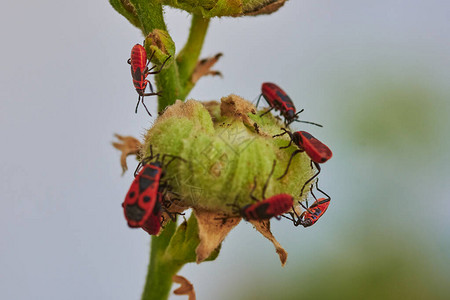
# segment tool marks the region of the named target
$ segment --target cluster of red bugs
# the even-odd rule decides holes
[[[277,179],[281,179],[287,175],[292,160],[297,153],[305,152],[311,160],[311,167],[314,165],[318,172],[307,180],[301,189],[300,196],[302,196],[305,187],[313,181],[318,176],[321,171],[320,164],[324,163],[332,157],[332,151],[324,144],[309,133],[305,131],[297,131],[293,133],[285,128],[281,128],[283,132],[273,136],[274,138],[288,134],[290,138],[289,144],[279,149],[284,149],[290,147],[293,142],[299,148],[292,153],[285,170],[284,174]],[[298,113],[292,101],[286,93],[274,83],[267,82],[262,84],[261,94],[257,102],[257,106],[262,96],[269,105],[270,109],[263,113],[262,116],[273,110],[278,110],[285,119],[285,125],[287,126],[295,121],[315,125],[321,127],[321,125],[312,122],[304,121],[298,119],[299,114],[305,110],[301,109]],[[311,193],[316,200],[309,208],[304,206],[299,200],[299,203],[306,211],[299,216],[293,207],[293,213],[289,213],[295,226],[301,225],[305,227],[313,225],[324,213],[328,207],[331,198],[319,188],[316,179],[316,189],[325,195],[328,198],[323,198],[317,199],[313,193],[311,184]]]
[[[167,210],[171,203],[165,201],[166,195],[170,190],[170,185],[164,177],[164,170],[173,160],[177,159],[187,162],[182,158],[177,156],[165,154],[159,160],[159,154],[154,156],[151,148],[151,156],[138,164],[134,174],[135,178],[122,205],[128,225],[133,228],[142,228],[150,234],[155,235],[159,233],[161,228],[162,213],[165,211],[172,218],[174,217]],[[316,189],[328,197],[317,199],[311,189],[315,202],[310,206],[299,203],[305,210],[302,214],[298,215],[293,206],[294,199],[292,195],[286,194],[278,194],[265,199],[266,189],[275,169],[276,161],[274,161],[272,169],[263,187],[262,194],[262,199],[257,199],[253,194],[256,188],[256,176],[254,180],[254,184],[249,196],[255,203],[240,207],[235,203],[231,204],[233,213],[240,216],[246,220],[265,220],[275,217],[279,219],[282,216],[293,221],[295,226],[301,225],[305,227],[313,225],[327,210],[331,198],[318,187],[318,180],[316,180]],[[295,155],[301,152],[305,152],[311,160],[311,167],[316,166],[317,173],[307,180],[301,189],[300,196],[302,196],[305,187],[315,179],[321,171],[320,165],[332,157],[332,152],[327,146],[305,131],[298,131],[293,133],[285,128],[281,128],[283,132],[273,136],[274,138],[288,134],[290,138],[289,144],[279,149],[289,148],[293,142],[298,148],[292,153],[284,173],[278,180],[287,175],[291,162]],[[145,48],[141,44],[137,44],[132,48],[131,57],[128,62],[131,66],[131,72],[134,86],[138,94],[138,100],[135,111],[136,112],[141,101],[150,117],[151,115],[144,102],[144,96],[160,95],[161,92],[154,93],[151,83],[147,79],[148,75],[159,73],[170,56],[162,64],[157,71],[152,71],[156,66],[149,69],[148,65],[154,55],[153,51],[148,59]],[[262,96],[271,107],[260,116],[263,116],[273,110],[279,111],[281,115],[285,118],[284,123],[287,127],[293,122],[300,122],[323,127],[319,124],[307,121],[299,120],[298,115],[305,110],[297,111],[291,99],[281,88],[272,83],[267,82],[262,84],[262,92],[257,101],[257,107]],[[149,86],[150,93],[144,93],[147,86]],[[289,212],[290,217],[283,215],[292,209],[293,212]],[[172,158],[168,163],[164,162],[167,157]]]
[[[149,115],[151,115],[144,102],[144,96],[161,95],[161,92],[154,92],[151,83],[147,79],[148,75],[156,74],[160,73],[165,64],[170,57],[169,55],[157,71],[151,71],[157,66],[154,66],[149,69],[148,66],[155,52],[151,52],[150,58],[147,59],[147,53],[144,47],[140,44],[136,44],[132,49],[130,58],[127,62],[131,67],[131,74],[133,79],[133,83],[136,90],[138,94],[138,101],[135,110],[136,114],[140,102],[141,102]],[[145,93],[145,89],[148,85],[151,93]]]
[[[294,199],[292,195],[284,193],[265,198],[266,189],[275,168],[276,161],[274,161],[271,171],[263,187],[262,194],[262,200],[257,199],[253,194],[256,187],[256,176],[254,179],[253,187],[250,193],[250,197],[255,203],[249,204],[242,207],[236,204],[238,197],[235,198],[235,203],[227,205],[232,207],[232,213],[247,220],[267,220],[273,217],[279,218],[284,217],[293,221],[295,226],[301,225],[307,227],[315,224],[328,208],[331,198],[318,187],[318,180],[316,180],[316,189],[327,197],[317,199],[312,190],[313,186],[311,184],[311,193],[316,201],[309,208],[307,201],[305,207],[299,200],[299,204],[306,210],[299,216],[293,206]],[[300,193],[301,197],[305,187],[315,179],[319,174],[321,169],[319,164],[325,162],[332,157],[332,151],[324,144],[305,131],[300,131],[292,133],[285,128],[282,128],[283,133],[273,136],[274,138],[285,134],[289,135],[291,139],[288,145],[280,148],[281,149],[288,148],[293,143],[299,148],[292,153],[285,171],[283,175],[278,178],[279,180],[286,176],[293,158],[297,154],[301,152],[305,152],[311,160],[311,168],[314,164],[318,172],[305,182]],[[266,100],[270,107],[262,116],[273,110],[278,110],[285,119],[284,123],[287,126],[295,121],[315,125],[321,127],[321,125],[311,122],[298,120],[298,116],[303,110],[296,112],[296,109],[292,101],[286,93],[279,87],[272,83],[262,83],[262,92],[257,101],[256,107],[262,97]],[[292,209],[289,213],[290,217],[283,215]],[[225,220],[229,217],[226,216],[222,218],[217,218]]]

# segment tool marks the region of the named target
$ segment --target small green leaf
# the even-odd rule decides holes
[[[137,16],[136,11],[133,5],[127,0],[110,0],[110,3],[115,10],[122,15],[133,25],[140,29],[141,29],[141,24],[138,17]]]

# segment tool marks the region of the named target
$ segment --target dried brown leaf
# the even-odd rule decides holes
[[[248,126],[254,128],[254,123],[248,116],[249,113],[255,114],[256,110],[255,106],[251,103],[240,97],[236,95],[229,95],[229,96],[221,98],[221,108],[220,106],[222,116],[227,116],[235,118],[240,119]]]
[[[114,147],[122,152],[120,159],[122,170],[122,176],[128,169],[126,161],[127,156],[131,155],[135,155],[138,156],[142,145],[139,140],[131,136],[122,136],[118,134],[114,135],[121,141],[120,143],[116,142],[111,143]]]
[[[286,263],[288,254],[286,251],[279,243],[275,238],[271,232],[270,227],[270,222],[269,220],[259,221],[254,220],[250,220],[250,221],[253,225],[261,234],[272,242],[275,247],[276,251],[276,252],[279,256],[282,266],[284,267]]]
[[[242,14],[248,16],[253,16],[266,14],[270,14],[276,11],[281,7],[284,5],[287,0],[273,0],[273,2],[269,4],[264,4],[263,6],[255,8],[250,11],[247,11]]]
[[[192,283],[188,281],[185,277],[178,275],[174,275],[172,278],[173,282],[180,284],[181,286],[174,290],[174,294],[177,295],[188,295],[188,300],[195,300],[196,298],[195,292]]]
[[[215,55],[215,56],[200,60],[197,64],[192,75],[191,76],[191,82],[195,84],[201,77],[209,75],[216,76],[221,76],[222,78],[222,74],[218,71],[212,70],[211,69],[223,54],[219,53]]]
[[[212,252],[216,249],[225,238],[228,233],[237,225],[238,225],[241,219],[240,217],[231,217],[223,219],[220,218],[224,216],[220,213],[196,208],[194,212],[198,222],[200,242],[196,250],[197,258],[197,263],[201,262],[210,256]]]

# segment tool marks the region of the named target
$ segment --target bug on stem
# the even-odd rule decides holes
[[[160,95],[162,92],[154,92],[150,81],[146,79],[148,75],[156,74],[160,73],[165,64],[170,57],[169,55],[157,71],[150,72],[157,66],[154,66],[149,69],[148,66],[155,52],[152,52],[149,59],[147,61],[147,54],[145,49],[141,44],[137,44],[132,48],[130,60],[129,58],[127,62],[131,65],[131,74],[133,79],[133,83],[136,90],[138,94],[138,101],[135,110],[136,114],[140,101],[143,104],[148,114],[151,115],[144,102],[144,96]],[[151,93],[145,93],[145,90],[148,85]]]

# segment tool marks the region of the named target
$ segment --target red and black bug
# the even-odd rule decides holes
[[[167,182],[163,181],[164,175],[164,169],[175,159],[185,160],[180,157],[171,155],[164,154],[161,161],[159,161],[159,154],[153,156],[152,148],[150,148],[151,152],[151,156],[140,163],[136,169],[135,174],[135,178],[130,187],[130,188],[122,205],[124,210],[125,217],[129,226],[133,228],[141,227],[151,234],[158,234],[160,227],[160,223],[163,199],[168,190],[169,186]],[[166,157],[173,157],[168,163],[164,165],[164,161]],[[147,163],[147,162],[155,159],[154,162]]]
[[[303,207],[307,210],[303,212],[300,216],[298,220],[298,224],[304,226],[304,227],[308,227],[316,223],[320,217],[324,214],[328,207],[330,203],[330,199],[324,198],[320,198],[314,202],[309,208],[305,207]]]
[[[148,66],[155,52],[152,52],[149,59],[147,61],[147,54],[145,49],[141,44],[136,44],[132,49],[131,54],[131,58],[127,61],[131,66],[131,72],[134,86],[138,94],[138,101],[136,106],[135,113],[137,113],[138,106],[141,101],[146,110],[151,117],[151,115],[144,102],[144,96],[160,95],[160,92],[155,93],[152,86],[150,82],[146,79],[148,75],[160,73],[162,69],[170,56],[166,59],[157,71],[150,72],[157,66],[154,66],[149,69]],[[148,84],[151,93],[144,93]]]
[[[307,180],[302,188],[300,196],[302,195],[305,187],[308,184],[315,178],[319,175],[321,169],[319,164],[324,163],[332,157],[332,151],[324,144],[307,132],[303,131],[299,131],[292,133],[284,128],[280,128],[285,132],[272,136],[274,137],[281,136],[285,134],[289,135],[291,139],[288,145],[280,148],[281,149],[288,148],[293,142],[299,149],[293,152],[290,158],[285,171],[283,175],[278,178],[279,179],[283,178],[287,173],[293,158],[297,154],[301,152],[305,152],[310,157],[311,163],[317,168],[318,172],[308,180]]]
[[[268,113],[274,109],[280,111],[280,113],[285,119],[285,124],[288,125],[294,121],[299,122],[306,123],[322,127],[322,125],[311,122],[298,120],[298,115],[305,110],[303,109],[297,112],[292,100],[290,98],[280,87],[273,83],[267,82],[262,84],[261,93],[257,101],[256,106],[257,107],[262,96],[264,98],[271,108],[262,114],[260,115],[262,116]]]
[[[295,226],[301,225],[305,227],[308,227],[316,223],[319,219],[326,211],[330,203],[331,198],[324,192],[318,188],[318,182],[317,180],[316,185],[317,190],[324,194],[328,198],[321,198],[317,199],[313,193],[311,188],[311,193],[315,199],[315,202],[309,207],[303,205],[300,201],[299,203],[305,210],[299,217],[294,210],[294,213],[290,213],[293,219]],[[298,218],[295,221],[294,215]]]
[[[288,194],[279,194],[272,196],[268,198],[265,198],[265,192],[269,181],[274,171],[275,166],[276,162],[274,161],[271,173],[269,175],[263,188],[262,195],[263,200],[257,199],[253,194],[256,187],[256,176],[254,179],[254,184],[252,190],[250,194],[251,199],[257,203],[245,205],[247,206],[240,207],[236,204],[230,204],[233,208],[233,213],[238,214],[246,220],[265,220],[269,219],[273,217],[277,217],[285,213],[292,208],[293,202],[293,197]]]

